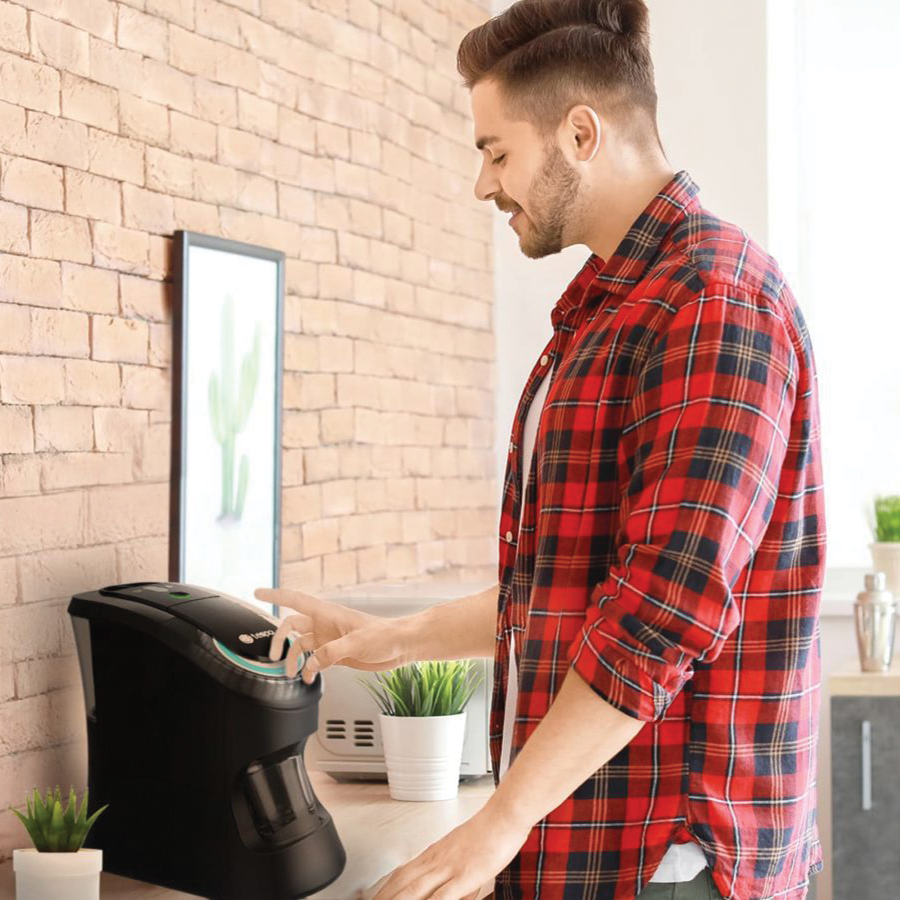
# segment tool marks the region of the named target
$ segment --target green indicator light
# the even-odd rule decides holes
[[[181,598],[186,598],[190,597],[190,594],[186,592],[181,592],[174,591],[170,592],[170,596]]]

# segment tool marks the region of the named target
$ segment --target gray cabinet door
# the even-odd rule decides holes
[[[900,888],[900,697],[856,697],[836,696],[831,699],[833,881],[833,900],[857,900],[896,897]]]

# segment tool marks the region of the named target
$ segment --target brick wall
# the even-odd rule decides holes
[[[495,577],[491,210],[472,196],[477,167],[468,97],[455,70],[455,50],[465,31],[487,18],[489,0],[19,0],[0,3],[0,809],[22,804],[31,786],[83,784],[83,709],[66,604],[73,592],[110,582],[166,576],[169,466],[172,231],[183,228],[278,248],[286,252],[282,584],[311,591],[363,581],[420,577],[450,570],[467,578]],[[12,813],[0,814],[0,859],[28,840]]]

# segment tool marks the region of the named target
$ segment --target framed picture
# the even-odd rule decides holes
[[[272,612],[272,607],[253,598],[254,588],[278,586],[280,550],[284,252],[188,231],[174,232],[173,387],[169,579],[219,590]]]

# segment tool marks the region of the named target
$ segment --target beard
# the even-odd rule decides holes
[[[574,222],[578,211],[576,202],[582,177],[567,161],[555,140],[550,139],[547,143],[541,167],[529,190],[529,205],[533,213],[528,229],[524,229],[524,221],[529,218],[523,214],[520,230],[520,247],[524,255],[534,259],[558,253],[567,245],[578,242],[570,239],[564,243],[564,236],[567,226]]]

